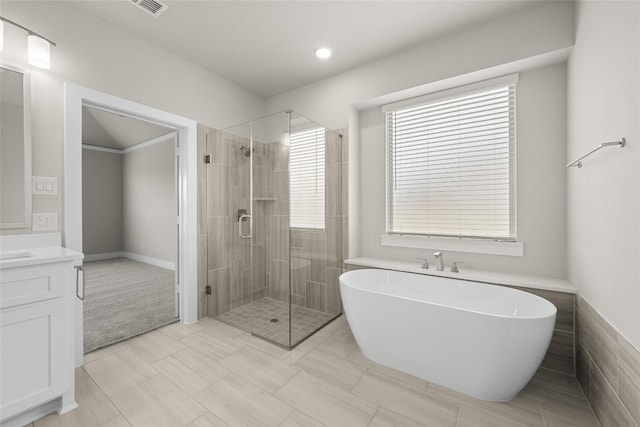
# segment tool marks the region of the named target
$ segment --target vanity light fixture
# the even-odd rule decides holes
[[[329,58],[332,54],[332,52],[330,48],[326,47],[318,47],[314,49],[315,56],[321,59],[325,59]]]
[[[29,35],[27,39],[28,43],[28,59],[29,63],[37,67],[45,69],[50,69],[50,43],[46,40],[37,36],[33,35]]]
[[[56,46],[54,42],[46,38],[30,29],[10,20],[0,16],[0,49],[2,51],[4,35],[4,22],[8,23],[25,31],[28,33],[27,41],[28,49],[27,56],[30,64],[40,68],[46,69],[50,69],[50,49],[51,45]]]

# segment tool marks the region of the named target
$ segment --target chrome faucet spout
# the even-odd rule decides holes
[[[434,253],[434,255],[436,258],[437,268],[436,266],[436,271],[444,271],[444,264],[442,251],[438,251]]]

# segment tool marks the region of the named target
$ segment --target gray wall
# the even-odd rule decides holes
[[[565,266],[566,241],[565,230],[566,203],[565,178],[565,90],[566,68],[563,63],[520,73],[517,89],[517,130],[516,141],[517,163],[517,224],[518,240],[524,242],[524,256],[518,257],[475,254],[447,251],[445,262],[449,265],[453,260],[465,262],[467,267],[562,278],[566,277]],[[379,106],[360,113],[361,139],[360,173],[361,177],[360,206],[363,213],[360,223],[360,238],[361,256],[410,261],[434,252],[424,249],[413,249],[381,246],[380,236],[386,232],[385,223],[385,144],[384,115]]]
[[[168,140],[128,153],[112,153],[83,149],[83,248],[86,255],[120,252],[125,252],[175,263],[176,238],[175,155],[174,140],[171,136]]]
[[[568,113],[567,152],[570,159],[581,156],[602,142],[626,138],[628,144],[623,148],[606,148],[585,160],[582,168],[567,170],[568,222],[568,278],[580,288],[578,297],[576,351],[577,376],[602,426],[640,426],[640,246],[640,2],[596,2],[580,1],[576,9],[576,45],[568,63]]]
[[[399,52],[332,77],[290,91],[267,98],[267,114],[292,109],[332,129],[348,127],[350,108],[362,109],[369,102],[392,93],[494,67],[572,47],[574,39],[573,16],[573,1],[542,1],[518,12],[447,34],[411,49]]]
[[[64,131],[63,127],[64,83],[69,82],[183,116],[220,128],[264,115],[264,99],[257,95],[145,40],[127,33],[99,18],[87,13],[67,2],[37,2],[37,6],[32,2],[2,0],[2,16],[36,29],[56,41],[57,45],[52,51],[52,70],[40,70],[27,63],[24,44],[4,42],[3,61],[31,71],[33,163],[33,175],[58,178],[58,196],[33,197],[33,212],[57,212],[61,228],[64,215],[63,209],[64,191],[63,166]],[[6,41],[15,36],[24,41],[24,31],[5,25]],[[3,234],[22,232],[18,230],[2,230]],[[131,76],[153,76],[152,79],[136,78]]]
[[[568,222],[568,271],[571,282],[578,286],[581,297],[588,303],[625,338],[640,351],[640,70],[640,2],[578,2],[576,17],[576,44],[568,64],[568,119],[567,158],[573,159],[585,154],[600,143],[627,137],[627,147],[603,149],[584,161],[581,169],[567,169]]]
[[[121,154],[82,149],[83,161],[83,248],[85,255],[89,255],[122,251],[123,245],[122,231],[123,227],[123,159]]]
[[[333,128],[345,127],[351,119],[350,178],[352,182],[350,198],[350,256],[382,256],[386,258],[408,260],[425,255],[425,250],[401,248],[382,248],[379,235],[384,233],[384,183],[383,130],[380,110],[376,107],[400,95],[406,98],[419,95],[419,91],[452,84],[452,80],[469,82],[521,71],[520,98],[517,115],[519,124],[518,145],[519,176],[518,183],[518,211],[519,235],[524,241],[524,257],[456,253],[447,255],[468,263],[465,267],[564,278],[566,274],[566,197],[563,163],[566,159],[565,145],[565,70],[563,65],[548,66],[564,62],[574,41],[573,2],[536,2],[528,9],[468,28],[335,76],[267,99],[267,111],[276,111],[291,108]],[[540,70],[526,71],[543,66]]]
[[[171,262],[175,262],[176,242],[175,142],[173,137],[167,140],[123,155],[123,250],[126,252]]]

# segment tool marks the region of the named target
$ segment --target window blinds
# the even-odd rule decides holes
[[[290,223],[292,228],[325,229],[325,131],[323,127],[290,134]]]
[[[476,84],[471,92],[463,93],[457,88],[454,96],[446,93],[442,97],[411,105],[404,101],[398,106],[386,109],[387,171],[387,233],[516,240],[515,173],[515,115],[516,77],[509,83],[480,88]]]

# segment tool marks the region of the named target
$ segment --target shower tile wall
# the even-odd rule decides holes
[[[287,276],[289,252],[289,244],[291,244],[291,303],[335,315],[342,312],[339,291],[338,278],[342,271],[343,258],[343,225],[343,175],[342,142],[339,136],[332,132],[326,132],[325,207],[325,230],[293,229],[289,240],[287,229],[289,205],[288,200],[288,156],[287,147],[279,143],[268,144],[268,157],[271,168],[271,181],[273,185],[273,195],[278,199],[267,207],[269,230],[267,249],[269,264],[268,297],[285,301],[289,294]]]
[[[571,375],[575,375],[575,331],[576,295],[568,293],[512,286],[513,288],[539,296],[546,299],[555,305],[557,309],[556,319],[553,333],[551,341],[545,357],[541,365],[542,367]]]
[[[264,262],[260,262],[265,256],[264,230],[258,221],[254,223],[254,232],[256,236],[251,247],[252,239],[241,239],[238,233],[238,209],[250,210],[250,160],[239,147],[249,145],[249,140],[233,134],[209,131],[208,136],[208,154],[212,155],[207,176],[206,211],[208,234],[207,243],[208,257],[207,285],[211,286],[212,292],[208,299],[207,307],[208,315],[213,317],[252,302],[252,295],[264,294],[266,288],[264,266]],[[267,186],[264,177],[265,153],[264,144],[254,143],[255,150],[253,154],[254,172],[257,176],[254,180],[254,193],[259,194],[261,190],[260,186]],[[251,271],[251,254],[253,250],[255,270]],[[243,233],[249,233],[249,226],[247,221],[243,227]],[[259,212],[254,211],[254,216],[260,217]]]
[[[636,427],[640,426],[640,352],[628,341],[582,297],[578,295],[576,319],[577,326],[576,367],[576,375],[589,402],[602,426],[623,426]]]
[[[349,145],[348,140],[348,129],[344,128],[336,131],[342,135],[342,172],[341,176],[342,194],[341,208],[342,228],[341,232],[342,240],[342,257],[341,272],[346,272],[347,270],[343,261],[349,257],[348,238],[349,234],[348,225],[348,179],[349,175],[348,170],[348,149]]]
[[[289,302],[289,246],[290,242],[289,229],[289,153],[288,146],[281,142],[274,142],[266,145],[267,165],[264,180],[268,183],[264,195],[264,202],[258,203],[261,207],[264,214],[263,221],[266,227],[266,276],[267,280],[266,295],[272,299]]]
[[[266,244],[268,240],[267,233],[267,206],[272,203],[269,191],[270,182],[267,145],[263,143],[254,141],[253,164],[253,208],[252,253],[253,261],[251,275],[251,289],[250,298],[254,301],[258,300],[266,296],[267,283],[267,267],[266,263],[267,255],[267,248]]]
[[[289,243],[293,242],[291,272],[292,288],[291,303],[336,315],[342,312],[338,278],[343,270],[343,260],[347,253],[347,149],[346,130],[341,130],[342,140],[335,133],[327,132],[326,173],[326,230],[293,230],[290,237],[287,230],[289,222],[288,147],[280,142],[265,144],[254,141],[254,164],[253,245],[238,236],[237,208],[248,209],[249,161],[238,146],[249,146],[249,140],[240,136],[218,132],[204,126],[199,126],[198,140],[199,158],[203,160],[206,153],[211,155],[211,165],[199,161],[199,266],[198,271],[200,315],[216,316],[266,296],[282,301],[289,301]],[[212,295],[205,295],[205,285],[211,285]],[[252,272],[250,260],[252,250],[254,259]]]

